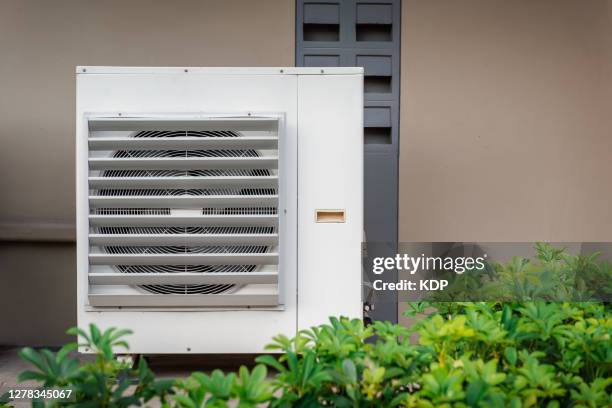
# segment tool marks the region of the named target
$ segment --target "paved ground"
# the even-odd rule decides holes
[[[148,356],[146,357],[152,370],[160,377],[169,378],[185,377],[194,371],[202,371],[207,372],[217,368],[223,369],[225,371],[233,371],[238,369],[241,365],[245,365],[249,366],[253,365],[255,355],[180,355],[176,356],[168,355],[162,356]],[[0,347],[0,395],[8,389],[26,386],[31,386],[34,384],[22,383],[17,383],[17,377],[19,373],[30,368],[28,364],[20,359],[17,354],[19,348],[4,347]],[[79,355],[79,359],[84,361],[94,359],[89,355]],[[24,407],[30,405],[25,403],[23,404],[13,404],[17,407]]]

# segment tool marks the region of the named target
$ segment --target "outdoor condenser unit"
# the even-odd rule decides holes
[[[76,113],[78,326],[84,327],[93,322],[102,328],[113,327],[132,328],[131,353],[258,353],[278,332],[293,336],[296,331],[326,322],[330,315],[361,318],[361,244],[363,225],[363,72],[361,68],[146,68],[78,67]]]

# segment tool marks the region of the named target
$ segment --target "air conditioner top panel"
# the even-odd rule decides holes
[[[102,66],[76,66],[76,74],[162,74],[195,73],[213,75],[276,75],[280,74],[295,75],[362,75],[365,70],[361,67],[124,67]]]

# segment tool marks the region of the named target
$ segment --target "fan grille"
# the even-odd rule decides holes
[[[276,228],[271,226],[152,227],[114,226],[112,227],[98,227],[98,232],[104,234],[268,234],[276,232]],[[272,195],[277,193],[276,188],[232,188],[194,189],[124,189],[106,188],[98,190],[97,194],[101,196],[191,196],[214,195]],[[271,247],[258,245],[242,245],[235,246],[104,246],[103,251],[114,254],[236,253],[264,253],[269,251]],[[270,171],[266,169],[200,169],[196,170],[104,170],[102,177],[160,177],[235,176],[270,176]],[[259,157],[259,153],[252,149],[225,149],[221,150],[119,150],[112,155],[116,158],[191,157]],[[184,272],[196,273],[253,272],[258,265],[115,265],[119,272],[126,273],[171,273]],[[149,293],[164,294],[219,294],[236,290],[236,284],[167,285],[144,285],[138,286]],[[240,133],[228,131],[141,131],[132,136],[136,138],[201,137],[241,137]],[[96,215],[172,215],[172,208],[100,208],[95,210]],[[247,208],[202,208],[197,210],[206,215],[230,215],[277,214],[277,207]]]

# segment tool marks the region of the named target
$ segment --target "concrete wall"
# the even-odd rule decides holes
[[[27,239],[71,241],[74,237],[74,157],[75,65],[194,66],[290,66],[294,64],[294,2],[286,0],[235,0],[151,1],[145,0],[83,1],[75,0],[43,1],[3,0],[0,4],[0,143],[0,239]],[[9,244],[0,242],[0,344],[57,344],[64,340],[63,331],[76,322],[74,244]]]
[[[612,1],[600,0],[435,0],[404,0],[403,8],[400,144],[399,241],[603,241],[612,239],[612,191],[609,187],[612,174],[612,57],[611,20]]]

